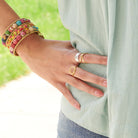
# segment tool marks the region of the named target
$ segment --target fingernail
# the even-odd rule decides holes
[[[95,96],[100,97],[101,97],[105,94],[104,93],[96,90],[95,92]]]
[[[103,83],[104,86],[107,86],[107,81],[106,79]]]

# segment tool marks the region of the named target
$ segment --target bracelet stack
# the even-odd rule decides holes
[[[35,26],[30,20],[23,18],[17,20],[9,26],[7,28],[5,32],[2,36],[2,44],[10,50],[10,53],[16,56],[18,56],[17,52],[16,54],[16,49],[23,39],[24,39],[28,36],[33,33],[36,33],[43,38],[44,38],[42,34],[39,32],[38,27]]]

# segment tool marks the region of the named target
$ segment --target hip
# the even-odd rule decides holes
[[[85,128],[80,126],[66,117],[62,112],[62,110],[59,115],[58,128],[58,134],[57,138],[96,138],[94,137],[99,138],[108,138],[104,136],[93,132],[88,130],[89,129],[85,129]]]

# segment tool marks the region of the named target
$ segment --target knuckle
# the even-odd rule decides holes
[[[72,75],[70,74],[73,72],[74,68],[74,66],[77,66],[73,64],[69,64],[67,65],[62,69],[66,72],[65,73]]]
[[[70,51],[68,50],[64,52],[63,51],[62,58],[63,59],[71,58],[70,57]]]

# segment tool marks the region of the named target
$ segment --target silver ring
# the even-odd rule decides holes
[[[79,59],[79,55],[82,53],[78,52],[75,56],[75,61],[79,63],[80,62]]]

